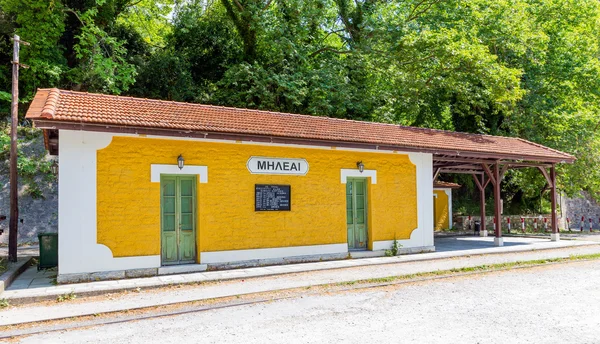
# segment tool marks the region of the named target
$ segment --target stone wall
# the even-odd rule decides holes
[[[36,182],[39,186],[43,196],[39,198],[33,198],[27,191],[27,185],[23,185],[22,180],[19,181],[18,189],[19,191],[19,207],[18,244],[29,243],[34,243],[38,241],[37,234],[44,232],[57,232],[58,222],[58,201],[57,184],[55,178],[47,178],[45,174],[41,174],[35,177]],[[3,214],[7,218],[0,221],[0,230],[4,230],[0,237],[0,245],[8,244],[8,230],[10,217],[9,176],[9,167],[7,161],[0,161],[0,219]],[[20,143],[20,148],[25,156],[51,158],[46,155],[42,134],[40,134],[31,140]]]
[[[537,231],[544,231],[544,217],[547,221],[548,231],[550,231],[551,223],[550,214],[541,214],[542,218],[540,220],[540,214],[532,214],[528,215],[524,215],[526,231],[532,231],[534,228],[534,218],[537,219]],[[511,230],[515,231],[517,230],[521,231],[521,215],[504,215],[501,219],[502,230],[506,231],[508,227],[508,223],[507,219],[510,218]],[[454,229],[465,231],[474,230],[469,228],[469,216],[454,216]],[[494,216],[486,216],[486,228],[488,232],[492,232],[494,227]],[[472,216],[470,221],[480,221],[480,216]],[[559,219],[558,224],[560,229],[565,229],[564,225],[560,218]]]
[[[593,229],[600,229],[600,205],[587,193],[582,191],[578,197],[571,198],[563,197],[563,201],[562,201],[566,216],[569,218],[571,228],[580,228],[582,215],[585,220],[585,228],[589,228],[589,220],[591,217],[592,221]]]

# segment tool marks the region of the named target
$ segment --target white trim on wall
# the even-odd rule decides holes
[[[177,165],[159,164],[151,164],[151,182],[160,182],[160,178],[161,174],[178,175],[198,175],[198,179],[200,183],[208,183],[208,170],[207,166],[191,165],[185,165],[181,170]]]
[[[371,184],[377,184],[377,171],[375,170],[367,170],[365,169],[362,173],[357,169],[341,169],[341,181],[342,185],[347,183],[347,178],[350,177],[370,177]]]
[[[160,266],[160,255],[129,257],[114,258],[112,252],[107,246],[97,243],[97,151],[106,147],[111,143],[113,134],[109,133],[78,131],[60,130],[59,137],[59,210],[58,214],[59,266],[59,274],[66,274],[109,271],[129,269],[152,268]]]
[[[431,195],[433,194],[433,163],[432,154],[428,153],[408,153],[410,161],[416,166],[417,190],[417,208],[418,226],[411,234],[411,238],[402,245],[406,247],[428,247],[434,245],[434,241],[433,198]]]
[[[201,264],[225,263],[230,262],[243,261],[261,259],[268,259],[292,257],[303,256],[348,253],[348,243],[341,243],[339,244],[315,245],[271,248],[261,249],[234,250],[206,252],[201,252]]]

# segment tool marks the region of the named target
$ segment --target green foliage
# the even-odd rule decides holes
[[[77,295],[73,292],[69,292],[71,293],[67,293],[57,296],[57,297],[56,301],[60,303],[61,302],[71,301],[76,299]]]
[[[581,0],[405,0],[401,1],[353,0],[158,0],[0,0],[0,81],[10,85],[10,36],[14,31],[33,44],[22,49],[22,61],[32,67],[22,72],[21,96],[29,100],[37,87],[58,87],[155,98],[385,122],[460,131],[521,137],[576,155],[577,163],[558,167],[558,187],[570,195],[583,189],[600,198],[600,139],[597,134],[600,109],[600,2]],[[539,194],[546,182],[537,170],[508,171],[503,188],[504,205],[514,210],[533,211],[546,205],[547,193]],[[455,180],[468,187],[459,191],[467,210],[479,194],[470,181],[458,176]],[[0,116],[6,114],[9,88],[0,89]]]
[[[11,142],[8,130],[0,128],[0,161],[3,161],[8,159],[10,152],[10,142]]]
[[[56,176],[52,174],[51,168],[52,162],[46,159],[44,155],[36,155],[26,154],[23,149],[24,144],[29,143],[41,135],[41,130],[28,127],[18,127],[18,134],[19,139],[18,144],[17,168],[20,183],[25,186],[25,193],[34,199],[40,199],[44,197],[40,182],[50,183],[55,182]],[[8,160],[10,156],[10,144],[9,127],[0,129],[0,172],[4,173],[8,173]]]
[[[31,68],[21,70],[20,81],[20,99],[30,100],[38,87],[61,87],[65,88],[117,94],[127,90],[135,80],[136,66],[130,62],[125,40],[118,36],[119,30],[118,19],[122,13],[129,15],[128,10],[134,2],[119,0],[33,0],[29,1],[13,0],[0,0],[0,47],[4,48],[0,53],[0,60],[9,67],[12,56],[12,43],[10,39],[14,33],[32,45],[22,47],[20,60]],[[0,99],[4,101],[10,89],[10,79],[11,67],[0,69],[0,80],[4,80],[5,87],[0,90]],[[161,6],[158,1],[154,6]],[[137,20],[132,25],[141,23]],[[6,116],[7,112],[0,110]]]
[[[398,255],[399,249],[402,245],[398,243],[399,242],[395,239],[394,238],[391,249],[387,250],[385,250],[385,256],[394,256]]]
[[[134,6],[128,6],[121,15],[117,17],[117,21],[120,25],[133,27],[141,36],[146,43],[152,46],[160,47],[164,47],[166,43],[165,40],[171,33],[172,28],[169,22],[169,16],[174,8],[175,0],[165,0],[161,1],[149,0],[136,1]]]
[[[19,155],[17,161],[17,168],[21,183],[26,186],[25,193],[34,199],[40,199],[44,198],[43,192],[36,177],[41,174],[46,177],[41,181],[47,182],[56,180],[54,176],[51,172],[51,161],[45,160],[43,156],[37,157],[28,157],[23,155]]]
[[[0,309],[2,309],[6,308],[10,306],[10,303],[8,299],[4,298],[3,298],[1,299],[0,300]]]
[[[79,61],[79,65],[70,71],[70,77],[79,84],[83,84],[90,90],[105,93],[113,93],[118,94],[127,89],[133,83],[136,72],[135,66],[127,62],[125,57],[127,53],[124,43],[111,36],[103,29],[96,24],[96,18],[98,14],[98,7],[93,7],[82,13],[74,10],[70,10],[82,24],[79,34],[75,36],[77,42],[73,47],[74,55]],[[105,0],[96,0],[97,5],[102,5]]]

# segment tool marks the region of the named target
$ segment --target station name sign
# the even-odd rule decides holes
[[[264,174],[287,175],[306,175],[309,168],[308,162],[304,159],[290,158],[278,158],[256,157],[251,157],[247,163],[248,170],[253,174]]]

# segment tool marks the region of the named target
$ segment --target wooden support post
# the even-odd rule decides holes
[[[10,207],[9,236],[8,259],[11,262],[17,262],[17,247],[18,225],[18,190],[17,185],[18,181],[17,172],[17,138],[18,116],[18,84],[19,62],[19,36],[15,35],[13,41],[14,45],[13,54],[12,86],[11,127],[10,166],[10,175],[9,179],[10,185]]]
[[[500,168],[499,163],[495,163],[493,173],[494,203],[495,208],[494,214],[496,221],[495,237],[494,242],[496,246],[503,246],[503,242],[500,218],[501,220],[501,203],[500,184],[501,186],[500,177]]]
[[[20,40],[19,35],[14,35],[13,39],[12,84],[11,122],[11,132],[10,161],[9,165],[10,173],[9,181],[10,185],[10,209],[9,232],[8,261],[13,262],[17,262],[17,256],[18,216],[18,195],[17,148],[18,107],[19,87],[18,88],[19,66],[28,67],[19,63],[19,56],[20,44],[29,45],[29,43]]]
[[[556,202],[557,198],[556,185],[556,176],[555,165],[553,164],[550,169],[551,189],[550,188],[551,200],[551,223],[552,229],[551,240],[556,241],[560,240],[558,228],[557,217]]]
[[[487,236],[486,224],[485,217],[485,188],[489,182],[489,179],[486,181],[485,173],[481,175],[481,182],[479,179],[478,175],[474,174],[472,175],[474,180],[480,192],[480,218],[481,216],[480,225],[480,236]]]

